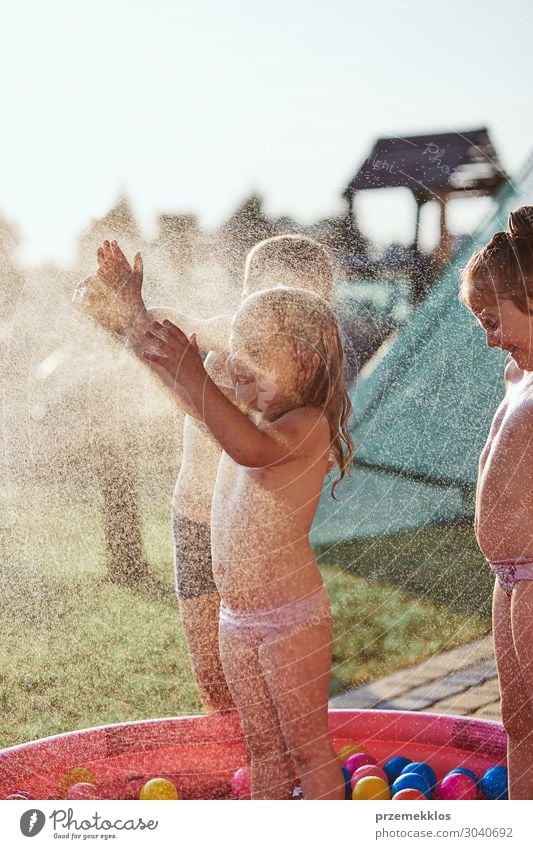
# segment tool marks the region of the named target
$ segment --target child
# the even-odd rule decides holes
[[[212,498],[221,451],[219,445],[201,423],[191,416],[185,416],[181,465],[173,497],[172,516],[176,586],[183,626],[195,676],[205,709],[219,711],[233,709],[234,704],[223,673],[219,652],[218,630],[220,600],[212,574],[210,527]],[[132,269],[116,243],[106,241],[98,252],[100,284],[87,293],[95,293],[95,302],[86,306],[100,323],[112,330],[128,334],[135,351],[141,354],[145,341],[144,333],[153,318],[170,319],[189,333],[196,331],[200,349],[209,352],[203,364],[211,377],[226,393],[229,382],[226,367],[232,315],[226,314],[203,321],[163,308],[147,310],[142,299],[142,257],[137,253]],[[328,252],[315,240],[295,235],[284,235],[262,241],[251,250],[246,261],[242,298],[280,282],[298,288],[307,288],[329,301],[333,286],[333,267]],[[165,383],[165,372],[159,375]]]
[[[344,353],[335,317],[324,300],[306,291],[280,287],[253,294],[244,300],[232,323],[229,368],[237,397],[247,401],[251,416],[246,415],[210,380],[195,345],[171,322],[155,323],[147,334],[153,344],[142,356],[167,372],[177,398],[203,422],[223,449],[212,504],[212,546],[214,575],[220,598],[220,650],[225,675],[240,714],[252,766],[252,796],[256,799],[290,799],[298,769],[305,799],[343,799],[343,776],[329,741],[327,714],[333,628],[328,599],[308,538],[332,451],[338,466],[341,480],[354,452],[346,424],[352,408],[343,381]]]
[[[507,232],[496,232],[490,243],[472,256],[462,273],[460,298],[474,314],[486,333],[486,344],[508,351],[511,358],[505,369],[506,395],[496,412],[486,444],[480,457],[476,504],[475,527],[478,543],[496,577],[493,605],[493,635],[500,687],[502,720],[508,734],[509,791],[512,799],[533,799],[533,453],[531,448],[533,439],[533,206],[527,206],[510,213]]]

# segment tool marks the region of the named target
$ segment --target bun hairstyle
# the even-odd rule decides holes
[[[511,212],[508,217],[507,230],[497,232],[487,245],[474,253],[461,273],[459,296],[461,301],[470,307],[473,295],[478,294],[495,298],[509,298],[524,314],[533,314],[533,205],[525,205]]]

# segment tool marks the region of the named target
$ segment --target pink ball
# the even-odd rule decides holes
[[[251,799],[251,777],[249,768],[246,766],[237,769],[231,781],[231,791],[235,799],[242,800],[247,800]]]
[[[388,784],[388,779],[386,773],[377,765],[371,764],[367,764],[356,769],[352,774],[350,785],[352,790],[357,782],[363,778],[368,777],[379,777]]]
[[[366,753],[362,752],[360,753],[355,753],[347,758],[343,765],[351,774],[360,767],[366,765],[377,765],[377,760],[372,756]]]
[[[68,790],[65,797],[67,799],[83,799],[92,800],[100,798],[97,788],[94,785],[87,782],[83,782],[72,785]]]
[[[460,773],[453,773],[445,776],[437,786],[437,795],[439,799],[448,801],[455,800],[476,800],[478,796],[477,788],[476,784],[470,776]]]
[[[15,790],[9,795],[4,798],[7,800],[29,800],[34,798],[27,791],[21,790]]]

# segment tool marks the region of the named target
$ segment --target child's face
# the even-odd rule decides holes
[[[533,317],[522,312],[511,299],[507,298],[494,299],[481,295],[471,298],[471,308],[476,318],[485,331],[486,335],[486,342],[489,347],[497,347],[509,352],[519,367],[524,370],[533,371]]]
[[[272,319],[267,316],[258,317],[258,310],[246,304],[240,308],[233,322],[230,343],[230,356],[228,360],[228,371],[235,387],[236,398],[246,403],[253,408],[263,411],[269,408],[295,401],[300,370],[295,358],[293,342],[288,335],[280,333]]]

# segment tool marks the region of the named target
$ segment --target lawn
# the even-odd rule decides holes
[[[18,494],[16,523],[2,533],[3,565],[0,575],[2,666],[0,677],[0,748],[55,733],[114,722],[202,712],[199,697],[191,674],[174,592],[167,500],[159,493],[143,496],[143,535],[152,577],[135,589],[108,582],[98,494],[89,490],[83,496],[67,497],[63,490],[37,491]],[[383,538],[378,541],[340,546],[320,555],[321,568],[332,600],[335,622],[335,638],[332,694],[419,661],[431,655],[481,637],[490,631],[489,603],[490,585],[468,527],[455,527]]]

